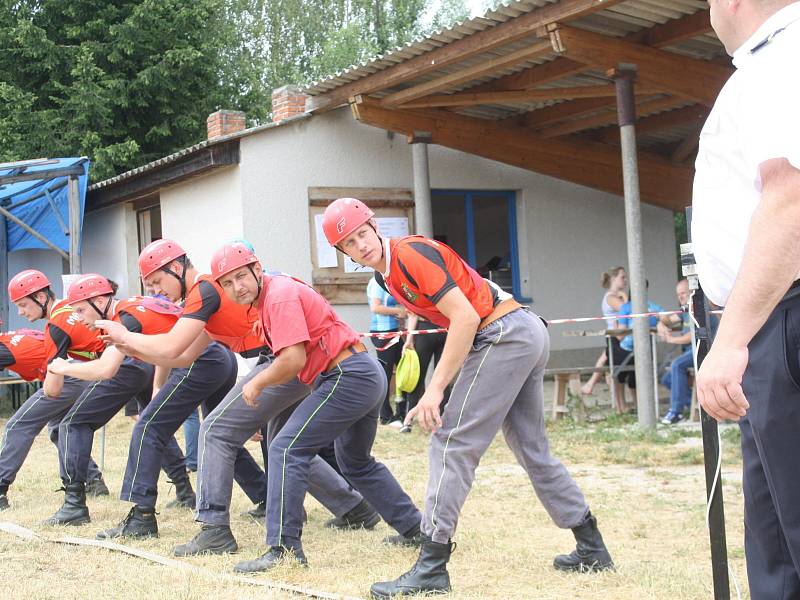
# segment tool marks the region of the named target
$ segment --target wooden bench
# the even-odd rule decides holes
[[[545,376],[553,376],[555,382],[552,410],[552,419],[556,420],[564,414],[569,412],[566,402],[566,393],[568,388],[573,395],[580,396],[581,375],[597,373],[608,373],[608,367],[578,367],[575,368],[545,369]]]

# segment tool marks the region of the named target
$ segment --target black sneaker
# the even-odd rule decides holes
[[[366,500],[362,500],[359,504],[342,516],[326,521],[325,527],[342,530],[372,529],[380,522],[381,517],[375,510]]]
[[[383,540],[383,544],[408,547],[421,547],[424,542],[430,539],[421,532],[419,524],[404,534],[399,534],[385,537]]]
[[[130,509],[128,514],[117,527],[112,528],[96,533],[96,539],[111,539],[123,537],[128,538],[137,539],[153,537],[159,537],[155,509],[148,507],[141,507],[137,505]]]
[[[0,511],[4,511],[10,508],[10,505],[7,497],[7,493],[3,492],[4,493],[0,493]]]
[[[111,495],[102,475],[88,482],[87,483],[85,488],[87,497],[96,498],[102,496],[107,496]]]
[[[234,571],[240,573],[249,573],[266,571],[282,564],[293,561],[303,567],[307,567],[307,560],[301,548],[288,549],[282,546],[271,546],[265,554],[256,559],[240,562],[235,565]]]
[[[173,551],[174,556],[181,557],[194,556],[208,554],[216,554],[233,553],[238,550],[238,545],[228,525],[221,525],[203,524],[199,533],[191,540],[185,544],[176,546]]]
[[[243,517],[247,517],[251,518],[256,521],[263,521],[266,516],[266,501],[264,500],[257,504],[251,509],[240,514]]]

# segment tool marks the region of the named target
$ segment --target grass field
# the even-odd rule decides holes
[[[483,459],[460,521],[456,549],[449,567],[455,599],[695,599],[712,597],[708,536],[705,527],[705,497],[699,429],[681,426],[646,435],[628,419],[612,419],[590,425],[577,425],[565,420],[549,428],[554,453],[564,461],[586,495],[618,567],[615,573],[579,575],[557,573],[551,566],[553,555],[573,548],[572,532],[556,529],[542,508],[524,474],[499,436]],[[107,550],[25,541],[0,532],[0,576],[3,599],[82,598],[169,599],[220,598],[287,598],[296,596],[243,584],[220,581],[213,574],[229,574],[236,561],[263,553],[263,527],[238,515],[252,505],[238,488],[234,490],[232,528],[241,548],[238,554],[185,560],[208,571],[180,571]],[[329,514],[311,498],[306,499],[309,520],[303,535],[309,569],[286,567],[258,577],[336,593],[365,597],[371,582],[396,577],[414,562],[416,551],[383,547],[380,539],[390,532],[383,522],[374,531],[334,532],[322,527]],[[113,497],[89,501],[92,524],[70,529],[40,526],[61,504],[55,448],[40,435],[9,496],[13,508],[0,514],[0,521],[10,521],[32,529],[46,539],[67,535],[92,538],[97,530],[115,525],[131,506],[115,498],[121,484],[132,421],[118,416],[108,427],[105,476]],[[407,436],[382,426],[374,454],[386,463],[413,497],[421,504],[427,475],[425,434],[418,430]],[[741,586],[746,588],[743,548],[742,501],[738,429],[725,429],[723,471],[730,563]],[[165,482],[159,500],[160,539],[125,543],[169,557],[173,546],[189,539],[198,530],[188,511],[161,509],[175,494]],[[253,454],[260,457],[257,445],[251,444]]]

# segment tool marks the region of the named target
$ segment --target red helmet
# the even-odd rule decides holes
[[[141,251],[138,261],[141,277],[145,278],[157,270],[167,265],[174,260],[186,255],[186,253],[180,245],[173,241],[168,239],[160,239],[149,244]]]
[[[329,205],[325,210],[322,224],[325,235],[330,245],[335,246],[359,227],[374,217],[374,212],[362,202],[354,198],[339,198]]]
[[[242,267],[250,265],[259,262],[253,251],[246,245],[241,242],[237,241],[226,244],[220,248],[212,255],[211,262],[211,274],[216,281],[223,276]]]
[[[47,277],[41,271],[31,269],[25,270],[15,275],[9,282],[8,287],[9,297],[12,302],[16,302],[39,291],[47,288],[51,285]]]
[[[67,296],[68,302],[72,303],[114,293],[114,291],[109,281],[103,276],[96,274],[86,274],[72,282],[69,288]]]

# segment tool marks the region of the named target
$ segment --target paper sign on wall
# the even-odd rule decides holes
[[[330,246],[325,236],[322,224],[324,215],[318,213],[315,217],[316,247],[318,268],[328,268],[337,267],[338,263],[337,258],[336,249]]]

